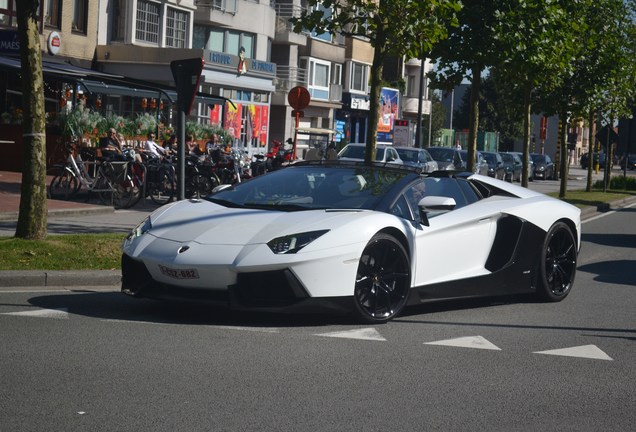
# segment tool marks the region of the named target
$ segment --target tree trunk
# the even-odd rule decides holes
[[[524,90],[523,110],[524,116],[523,123],[524,134],[523,141],[523,157],[522,178],[521,185],[527,188],[528,184],[529,174],[528,170],[529,160],[530,138],[531,118],[531,105],[530,98],[532,86],[526,82]]]
[[[42,61],[38,23],[38,0],[22,0],[17,3],[18,34],[20,39],[21,69],[23,88],[22,102],[24,115],[22,124],[23,136],[22,143],[23,149],[21,195],[18,220],[15,236],[20,238],[31,239],[44,239],[47,234],[46,163],[46,145],[45,126],[44,87],[42,71]]]
[[[560,117],[564,120],[561,122],[560,145],[560,167],[559,171],[560,175],[560,183],[559,198],[563,199],[566,195],[567,191],[568,169],[568,165],[569,160],[568,155],[567,138],[568,122],[567,117],[567,113],[560,113]]]
[[[374,49],[374,56],[370,74],[370,99],[368,132],[366,140],[365,162],[368,163],[375,161],[378,124],[380,118],[382,77],[383,65],[385,54],[381,44],[377,44]],[[378,40],[383,40],[385,30],[382,23],[379,23],[377,33]]]
[[[469,131],[468,146],[467,150],[468,154],[467,166],[466,167],[468,172],[474,172],[476,163],[477,140],[477,136],[479,120],[479,102],[481,79],[481,74],[482,68],[480,64],[473,65],[472,74],[472,78],[470,100]]]
[[[588,119],[589,123],[588,136],[588,152],[587,173],[586,192],[592,192],[593,174],[593,163],[594,148],[596,140],[595,136],[596,134],[596,123],[595,112],[591,109]]]

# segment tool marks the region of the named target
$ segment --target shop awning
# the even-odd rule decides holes
[[[42,71],[45,78],[53,78],[76,82],[83,87],[87,92],[137,97],[157,98],[161,97],[174,104],[177,100],[177,93],[176,88],[156,83],[142,81],[123,76],[88,69],[61,62],[43,61]],[[197,102],[212,105],[224,104],[231,101],[223,97],[210,95],[199,91],[194,98]],[[18,73],[21,69],[21,62],[19,58],[0,56],[0,68],[6,70]]]

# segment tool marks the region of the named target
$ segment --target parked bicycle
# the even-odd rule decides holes
[[[48,191],[50,199],[68,199],[74,197],[83,187],[88,193],[89,197],[95,193],[103,204],[112,205],[115,209],[131,207],[135,202],[136,188],[131,175],[128,161],[119,162],[109,161],[102,158],[96,157],[94,150],[86,148],[77,149],[76,143],[70,141],[67,145],[67,156],[64,163],[54,165],[49,172],[53,174]]]

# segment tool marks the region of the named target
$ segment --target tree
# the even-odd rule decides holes
[[[449,91],[467,78],[471,83],[469,96],[468,123],[467,127],[469,131],[467,170],[472,171],[476,161],[477,132],[479,128],[480,112],[479,99],[482,74],[485,68],[493,65],[497,62],[498,54],[495,48],[495,23],[500,0],[472,0],[465,3],[458,15],[459,26],[447,26],[448,37],[435,46],[431,54],[432,60],[437,63],[437,70],[429,74],[436,87]]]
[[[294,27],[294,31],[299,33],[307,29],[320,33],[340,34],[366,38],[374,49],[374,56],[370,76],[370,98],[369,129],[366,143],[365,160],[368,164],[375,159],[378,120],[379,120],[383,64],[389,56],[412,58],[422,58],[422,53],[428,53],[438,41],[446,37],[448,25],[456,24],[456,13],[461,7],[460,0],[423,0],[419,1],[403,0],[307,0],[307,4],[310,8],[304,10],[299,17],[290,20]]]
[[[537,89],[536,99],[543,110],[548,113],[557,113],[564,121],[568,117],[577,119],[583,117],[587,118],[590,126],[589,144],[591,148],[595,141],[595,128],[597,112],[603,112],[610,125],[617,116],[632,114],[628,106],[636,94],[636,65],[633,60],[636,55],[636,39],[634,19],[634,0],[585,0],[578,2],[576,9],[569,11],[570,15],[576,14],[576,20],[581,23],[581,31],[577,32],[575,44],[577,51],[571,70],[567,70],[557,87],[544,90],[540,85]],[[561,184],[559,196],[564,199],[567,189],[567,156],[565,138],[568,125],[564,122],[563,126],[560,158]],[[588,166],[587,190],[591,191],[592,179],[592,163]],[[609,170],[605,170],[605,175],[609,175]]]
[[[46,166],[46,145],[45,124],[44,87],[42,72],[42,60],[38,22],[40,1],[36,0],[20,0],[17,4],[17,18],[19,39],[20,43],[23,102],[24,113],[22,126],[23,132],[23,165],[20,206],[17,227],[15,236],[27,239],[44,239],[47,234]]]
[[[499,73],[496,68],[491,68],[488,75],[483,79],[480,87],[479,106],[480,119],[478,127],[479,131],[494,131],[499,133],[499,149],[508,151],[512,149],[514,142],[523,136],[523,132],[519,89],[516,83],[509,81],[506,76]],[[468,129],[471,105],[470,100],[471,92],[467,91],[464,96],[455,116],[457,127]]]
[[[576,11],[580,0],[511,0],[495,12],[497,19],[495,27],[497,50],[500,60],[497,65],[501,72],[506,74],[520,84],[523,92],[523,115],[524,121],[522,185],[528,187],[528,170],[533,93],[540,86],[545,93],[553,92],[561,83],[565,76],[572,73],[574,61],[578,53],[577,41],[580,40],[579,34],[585,29]]]

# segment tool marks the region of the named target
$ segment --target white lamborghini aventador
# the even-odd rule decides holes
[[[539,193],[489,177],[444,171],[426,175],[407,167],[337,161],[329,162],[303,162],[215,192],[206,198],[174,202],[155,211],[128,235],[123,244],[122,269],[122,291],[133,296],[172,300],[188,300],[263,310],[305,310],[330,307],[350,311],[366,322],[377,323],[391,320],[408,305],[438,299],[534,292],[546,301],[559,301],[567,296],[573,286],[580,240],[580,211],[576,207]]]

